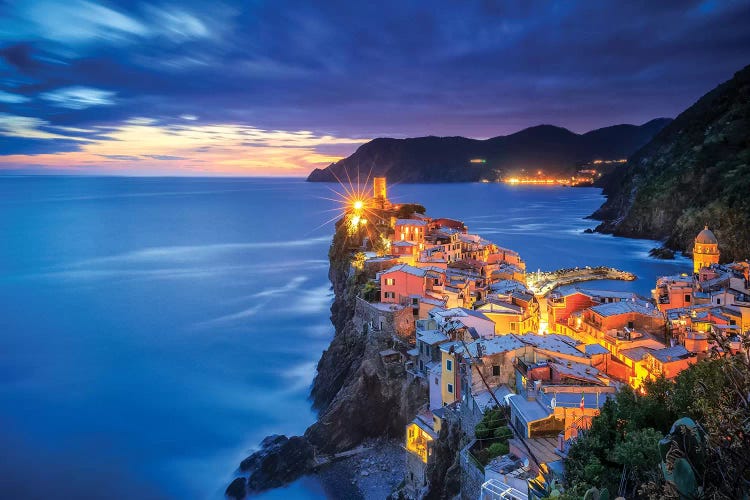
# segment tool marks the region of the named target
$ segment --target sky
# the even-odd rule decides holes
[[[433,0],[429,2],[397,1],[197,1],[0,0],[0,172],[141,175],[303,175],[351,153],[371,138],[449,135],[488,138],[544,123],[562,126],[579,133],[618,123],[640,124],[657,117],[674,117],[750,61],[750,4],[747,0],[659,1],[477,1]]]

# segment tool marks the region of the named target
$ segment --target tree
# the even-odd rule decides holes
[[[638,484],[649,481],[656,481],[659,476],[658,467],[660,459],[658,444],[663,434],[651,428],[636,430],[628,433],[619,441],[610,454],[612,461],[625,467],[630,472],[630,478]]]
[[[426,209],[423,205],[410,203],[400,205],[396,213],[397,218],[409,218],[413,213],[425,214]]]

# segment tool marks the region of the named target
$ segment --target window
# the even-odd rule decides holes
[[[721,304],[721,299],[719,298],[716,299],[716,304],[719,305]]]
[[[452,360],[448,359],[447,361],[446,359],[446,370],[448,371],[452,371]]]
[[[393,278],[386,278],[385,283],[387,285],[391,285],[389,286],[395,285],[395,279]]]
[[[492,375],[495,376],[499,376],[500,374],[500,369],[499,365],[493,365],[492,368]]]
[[[448,393],[453,394],[453,384],[449,384],[451,383],[447,384],[447,391]]]
[[[388,299],[389,298],[395,298],[395,292],[384,292],[384,298]]]
[[[634,322],[632,321],[628,321],[628,325],[626,326],[630,329],[633,329],[634,327]]]
[[[683,300],[687,303],[691,302],[691,295],[689,294],[685,294],[685,299]]]

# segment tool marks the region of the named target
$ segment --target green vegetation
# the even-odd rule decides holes
[[[679,116],[650,142],[629,159],[627,167],[616,171],[604,181],[605,193],[610,198],[595,215],[605,220],[600,229],[628,236],[667,239],[667,247],[691,251],[694,237],[708,223],[719,240],[723,261],[747,259],[750,246],[750,226],[746,223],[750,218],[750,86],[750,65],[701,99]]]
[[[370,302],[375,302],[380,300],[380,290],[378,286],[372,281],[368,281],[361,287],[361,296],[365,301]]]
[[[425,214],[426,208],[422,205],[413,203],[401,204],[396,212],[396,217],[400,219],[409,218],[412,214],[416,213],[421,214]]]
[[[513,437],[513,431],[507,426],[508,410],[504,407],[497,407],[486,411],[482,419],[475,427],[475,436],[478,444],[471,450],[480,466],[484,466],[495,457],[504,455],[509,453],[509,447],[508,440]]]
[[[702,361],[682,372],[673,382],[662,379],[645,384],[646,394],[638,394],[626,387],[603,406],[600,415],[593,419],[592,426],[572,444],[565,462],[567,488],[566,495],[579,499],[592,487],[602,487],[630,498],[747,498],[750,493],[750,391],[750,364],[747,357],[750,341],[745,337],[743,345],[746,352],[733,356]]]

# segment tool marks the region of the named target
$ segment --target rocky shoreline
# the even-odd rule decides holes
[[[336,462],[321,470],[317,474],[325,490],[331,498],[345,499],[383,500],[404,480],[403,451],[401,443],[395,440],[381,439],[363,443],[370,449],[368,451],[353,457]]]
[[[383,441],[362,456],[340,459],[341,453],[373,440],[401,439],[406,424],[425,401],[426,388],[421,380],[406,377],[402,364],[388,365],[381,359],[380,352],[387,349],[407,349],[407,344],[398,345],[397,332],[388,328],[372,329],[358,312],[357,295],[368,276],[351,265],[351,253],[345,230],[339,227],[334,236],[329,256],[330,263],[329,276],[334,292],[334,301],[331,307],[331,321],[335,329],[334,337],[319,361],[311,392],[312,406],[319,411],[318,420],[306,430],[303,436],[269,436],[262,441],[260,449],[241,462],[239,469],[240,475],[227,488],[226,495],[231,498],[243,498],[247,495],[282,486],[308,474],[316,473],[325,481],[325,477],[335,477],[339,482],[345,474],[365,486],[358,491],[367,499],[370,491],[382,492],[386,485],[391,489],[399,484],[393,479],[394,467],[403,474],[403,451],[399,446],[394,448],[393,441]],[[350,488],[345,488],[344,499],[352,495]],[[388,470],[382,470],[382,465],[390,463]],[[381,455],[389,459],[378,459]]]

